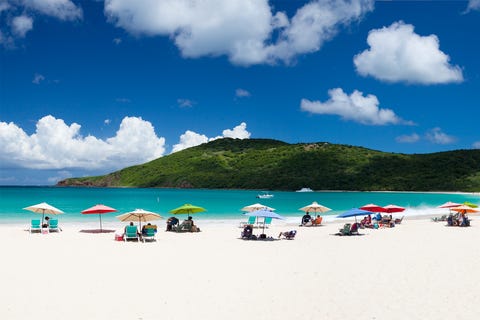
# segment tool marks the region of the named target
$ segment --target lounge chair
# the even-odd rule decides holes
[[[59,232],[60,230],[58,226],[58,220],[56,219],[50,219],[49,226],[49,232]]]
[[[252,226],[254,225],[256,221],[256,217],[254,216],[249,216],[248,221],[246,222],[241,222],[239,227],[242,228],[243,228],[247,225],[252,225]]]
[[[353,223],[351,226],[350,231],[350,235],[359,235],[359,231],[358,230],[359,224],[357,223]]]
[[[126,226],[125,229],[124,240],[125,242],[129,240],[131,240],[138,241],[139,239],[137,226],[133,225],[134,226]]]
[[[153,228],[146,228],[145,231],[145,233],[142,233],[142,241],[145,242],[151,242],[156,241],[155,236],[155,229]]]
[[[184,221],[182,223],[177,226],[178,227],[173,228],[173,231],[178,232],[192,232],[192,224],[190,222]]]
[[[394,221],[395,224],[401,224],[401,223],[403,220],[404,216],[400,217],[402,218],[396,218]]]
[[[42,232],[41,223],[39,219],[32,219],[31,221],[31,225],[29,229],[29,232],[32,233],[37,232]]]
[[[272,218],[270,217],[266,217],[263,222],[259,222],[259,227],[263,227],[268,228],[270,224],[271,226]]]
[[[443,215],[440,217],[434,217],[433,216],[432,221],[437,222],[442,221],[446,221],[447,219],[447,215]]]
[[[346,223],[343,228],[339,229],[339,232],[335,234],[341,236],[343,236],[347,235],[351,235],[350,231],[351,229],[351,225],[350,223]]]
[[[320,216],[312,220],[312,226],[320,226],[322,222],[323,218]]]
[[[280,239],[283,235],[284,239],[290,240],[293,240],[294,239],[297,232],[296,230],[290,230],[292,231],[282,232],[280,233],[279,237]]]

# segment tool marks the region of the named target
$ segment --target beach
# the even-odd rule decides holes
[[[21,225],[2,225],[0,235],[3,251],[2,267],[3,277],[1,294],[1,319],[300,319],[450,319],[476,319],[480,313],[480,255],[477,248],[480,241],[480,218],[472,215],[472,226],[467,228],[445,227],[443,222],[433,222],[428,219],[406,219],[394,228],[360,230],[361,236],[333,236],[349,219],[331,222],[319,227],[300,227],[294,224],[275,220],[265,232],[276,239],[280,231],[297,230],[295,240],[247,241],[239,239],[241,230],[236,223],[224,223],[200,225],[202,233],[182,233],[164,232],[164,222],[160,221],[156,243],[115,242],[115,232],[98,234],[80,232],[84,226],[64,224],[60,233],[30,234]]]

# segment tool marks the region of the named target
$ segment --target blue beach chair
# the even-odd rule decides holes
[[[60,230],[58,226],[58,220],[56,219],[50,219],[49,226],[49,232],[59,232]]]
[[[131,240],[138,241],[139,239],[137,226],[133,225],[134,226],[126,226],[125,231],[124,240],[125,242],[129,240]]]
[[[32,219],[31,221],[31,225],[29,231],[30,233],[37,232],[41,232],[41,223],[39,219]]]

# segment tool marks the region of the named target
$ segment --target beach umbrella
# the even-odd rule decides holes
[[[327,207],[317,203],[316,200],[309,205],[303,207],[299,209],[305,212],[312,212],[319,213],[317,212],[323,213],[331,210],[331,209]]]
[[[478,208],[478,205],[467,201],[466,200],[463,204],[472,208]]]
[[[103,214],[111,212],[117,212],[117,210],[113,208],[106,206],[102,204],[98,204],[94,206],[85,210],[81,211],[82,214],[99,214],[100,224],[100,232],[102,232],[102,225],[101,214]]]
[[[274,212],[266,209],[259,209],[261,210],[250,211],[252,212],[247,212],[243,215],[249,216],[253,216],[258,217],[256,218],[263,217],[264,219],[263,230],[263,234],[265,230],[265,219],[268,218],[276,219],[285,220],[285,218]]]
[[[391,204],[383,207],[387,211],[385,212],[390,213],[402,212],[406,209],[403,207]]]
[[[144,222],[158,220],[163,218],[159,215],[159,214],[141,209],[136,209],[133,211],[129,212],[116,216],[117,219],[124,222],[129,221],[134,222],[138,222],[139,224],[140,230],[141,228],[141,223]]]
[[[41,223],[42,226],[44,222],[44,218],[45,214],[51,214],[55,215],[59,214],[63,214],[64,212],[59,209],[52,206],[45,202],[43,202],[38,204],[23,208],[25,210],[31,211],[35,213],[41,213],[42,215],[42,225]]]
[[[250,212],[258,210],[265,209],[272,211],[276,210],[275,209],[259,203],[256,203],[251,205],[243,207],[241,210],[242,211]]]
[[[185,204],[175,209],[170,210],[171,213],[176,214],[187,214],[189,217],[191,213],[192,214],[205,211],[207,210],[203,208],[198,206],[195,206],[191,204]]]
[[[466,205],[462,205],[455,207],[451,208],[451,210],[461,213],[465,214],[466,213],[475,213],[480,211],[476,209]]]
[[[369,215],[373,212],[366,210],[364,210],[360,208],[353,208],[337,216],[339,218],[355,217],[355,222],[357,222],[356,217],[359,216]]]
[[[457,207],[461,205],[460,203],[456,203],[448,201],[448,202],[445,203],[437,207],[440,208],[450,208]]]
[[[388,211],[384,208],[378,205],[372,203],[370,204],[365,205],[361,207],[360,208],[360,209],[372,212],[377,212],[375,213],[382,212],[386,212]]]

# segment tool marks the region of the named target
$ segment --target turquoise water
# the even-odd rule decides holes
[[[46,202],[62,210],[66,213],[58,217],[65,222],[87,222],[98,221],[98,215],[83,215],[79,212],[96,204],[103,204],[117,209],[119,213],[111,213],[102,215],[102,221],[117,221],[115,215],[139,208],[159,213],[164,217],[170,217],[168,211],[187,203],[204,207],[208,211],[194,215],[196,220],[243,220],[241,208],[248,205],[259,202],[265,205],[275,208],[277,213],[289,219],[296,219],[303,214],[298,209],[315,201],[332,209],[328,214],[336,215],[353,207],[359,207],[369,203],[374,203],[380,205],[394,204],[407,207],[406,214],[430,214],[439,211],[434,208],[448,201],[459,202],[469,201],[475,203],[480,203],[480,195],[474,194],[409,193],[395,192],[313,192],[309,193],[289,192],[272,192],[275,198],[269,199],[256,199],[257,191],[230,190],[176,189],[144,189],[122,188],[67,188],[45,187],[0,187],[0,223],[22,223],[39,216],[22,208],[42,202]]]

